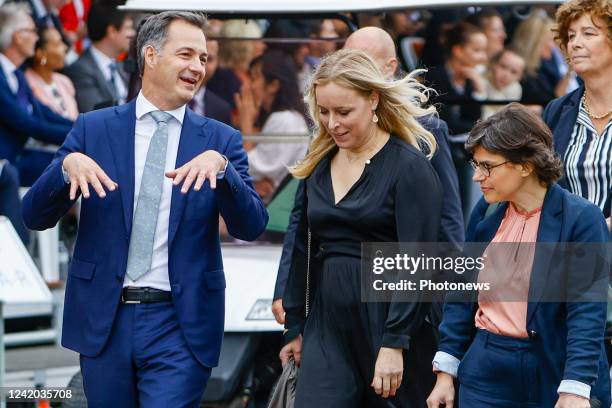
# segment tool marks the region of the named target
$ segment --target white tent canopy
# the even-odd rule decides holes
[[[313,0],[180,0],[127,0],[126,4],[121,8],[127,10],[150,11],[177,10],[202,11],[213,13],[235,14],[239,15],[248,14],[262,14],[329,13],[367,11],[372,12],[416,8],[482,6],[534,4],[561,4],[563,0],[540,0],[536,1],[516,0],[475,0],[471,1],[459,0]]]

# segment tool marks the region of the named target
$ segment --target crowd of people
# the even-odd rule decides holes
[[[399,12],[391,12],[381,16],[364,14],[359,18],[370,27],[382,29],[369,35],[352,35],[341,20],[210,20],[207,27],[207,70],[202,86],[189,104],[191,110],[235,127],[245,135],[308,135],[309,127],[302,96],[313,72],[324,55],[343,46],[370,51],[388,77],[401,75],[402,67],[396,51],[403,37],[425,38],[419,67],[428,69],[421,79],[437,93],[429,95],[451,135],[466,134],[477,120],[491,115],[509,101],[521,101],[539,114],[546,103],[577,88],[582,81],[568,65],[554,41],[552,10],[542,8],[520,18],[507,7],[472,12],[466,9]],[[133,44],[136,28],[144,15],[121,12],[114,1],[25,0],[6,3],[4,7],[3,42],[3,70],[14,98],[26,101],[25,93],[35,100],[35,109],[20,110],[27,115],[2,114],[0,130],[6,134],[1,158],[7,168],[1,192],[11,204],[0,211],[11,218],[25,243],[29,239],[15,208],[17,186],[30,186],[48,164],[79,113],[124,103],[137,95],[140,85]],[[273,198],[283,180],[290,177],[287,167],[293,165],[305,154],[307,141],[246,143],[257,191],[267,203]],[[467,160],[462,152],[451,151],[456,166],[463,166]],[[31,119],[32,129],[22,125],[18,118]],[[453,213],[451,218],[461,224],[463,220]],[[21,74],[26,78],[17,90]],[[494,101],[493,106],[482,101]]]
[[[113,361],[126,338],[112,323],[132,331],[132,316],[126,307],[111,317],[113,293],[139,300],[144,281],[147,291],[144,303],[177,301],[178,311],[162,310],[160,316],[187,328],[173,327],[167,338],[192,352],[187,370],[195,374],[184,391],[196,402],[199,388],[193,381],[206,382],[219,352],[219,290],[225,287],[218,251],[219,211],[222,233],[250,241],[261,233],[266,204],[287,178],[299,179],[276,282],[272,312],[286,330],[281,359],[301,364],[295,406],[448,407],[458,398],[460,406],[496,407],[529,406],[566,408],[610,405],[610,375],[604,344],[605,302],[530,302],[527,296],[543,270],[533,267],[535,255],[527,251],[514,257],[512,276],[518,276],[523,301],[507,303],[486,301],[433,303],[361,302],[360,263],[362,242],[519,242],[609,242],[612,193],[612,92],[612,5],[606,0],[572,0],[555,9],[538,8],[521,17],[504,8],[469,11],[394,12],[384,16],[363,16],[369,25],[350,34],[339,20],[204,21],[194,13],[163,13],[150,18],[119,12],[115,4],[32,0],[29,7],[13,2],[0,8],[0,213],[9,217],[25,243],[29,237],[20,209],[19,187],[35,186],[25,196],[25,223],[34,230],[53,226],[74,203],[79,190],[87,200],[80,215],[86,231],[97,225],[106,245],[83,232],[67,307],[74,320],[65,320],[66,345],[82,353],[87,397],[104,407],[118,398],[100,391],[111,384],[97,373],[121,363]],[[468,157],[483,193],[465,227],[456,165]],[[203,322],[198,309],[213,308],[201,299],[170,270],[180,263],[183,270],[211,270],[197,278],[214,302],[214,322]],[[422,69],[403,74],[397,49],[405,36],[425,38],[420,55]],[[213,151],[203,140],[189,138],[193,153],[181,148],[185,127],[199,135],[199,126],[212,136]],[[78,310],[85,297],[75,287],[107,306],[99,325],[91,322],[99,307]],[[149,190],[148,181],[165,173],[189,198],[175,197],[170,182]],[[111,211],[122,203],[124,215],[102,226],[97,211]],[[100,200],[116,194],[117,182],[137,187],[106,206]],[[218,191],[218,205],[198,194],[205,180]],[[167,139],[168,153],[152,142],[147,154],[143,133]],[[449,135],[468,135],[459,157],[449,144]],[[175,238],[188,256],[172,264],[170,245]],[[126,218],[126,242],[109,242]],[[136,167],[136,177],[128,172],[106,173],[110,165]],[[133,383],[120,385],[134,402],[140,398]],[[135,145],[119,140],[123,127],[135,134]],[[149,156],[164,157],[165,169],[149,165]],[[118,276],[119,286],[98,276],[106,270]],[[256,135],[281,135],[282,142],[268,143]],[[208,251],[216,254],[209,265],[195,259]],[[108,130],[115,145],[96,139]],[[312,133],[310,144],[289,139]],[[207,222],[203,232],[185,221]],[[130,370],[152,375],[146,364]],[[240,144],[236,130],[253,137]],[[152,211],[165,221],[156,230]],[[93,284],[103,288],[109,298],[101,299]],[[200,116],[216,119],[208,129]],[[244,225],[247,213],[258,223]],[[103,161],[96,165],[85,152]],[[112,326],[112,341],[103,348]],[[559,274],[559,283],[573,277]]]

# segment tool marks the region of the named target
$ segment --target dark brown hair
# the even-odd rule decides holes
[[[609,41],[612,41],[612,2],[609,0],[572,0],[559,7],[556,14],[556,24],[553,30],[555,34],[555,39],[560,49],[567,55],[567,46],[569,39],[568,33],[570,24],[577,19],[586,14],[590,15],[592,20],[598,20],[603,23],[603,27],[597,27],[605,31]]]
[[[529,163],[533,165],[535,173],[540,181],[548,185],[552,184],[562,176],[563,170],[562,163],[559,157],[554,151],[552,145],[552,134],[550,130],[540,117],[524,106],[518,103],[511,103],[500,111],[486,119],[478,122],[472,129],[465,144],[466,149],[471,155],[479,145],[489,152],[502,155],[511,162],[518,164]]]
[[[472,35],[480,33],[480,34],[484,34],[483,29],[478,26],[465,21],[460,21],[445,29],[442,34],[442,44],[444,48],[444,52],[447,57],[451,56],[453,47],[458,45],[462,46],[467,44],[471,39]]]

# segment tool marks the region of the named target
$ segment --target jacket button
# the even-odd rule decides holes
[[[233,184],[232,187],[232,189],[234,192],[238,192],[238,188],[237,185]]]
[[[530,339],[532,339],[532,340],[537,338],[538,334],[536,331],[532,330],[528,333]]]

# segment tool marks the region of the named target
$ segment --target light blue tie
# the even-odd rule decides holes
[[[136,281],[150,269],[152,257],[154,239],[163,185],[165,167],[168,133],[168,122],[172,117],[169,113],[154,110],[151,114],[158,125],[150,142],[141,181],[136,210],[134,215],[128,254],[127,275],[132,281]]]

